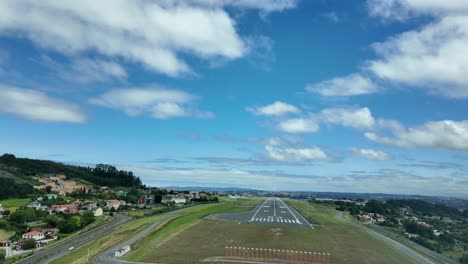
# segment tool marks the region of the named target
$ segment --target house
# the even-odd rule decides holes
[[[42,231],[46,237],[48,236],[52,236],[58,233],[59,231],[59,229],[55,228],[46,228],[42,230]]]
[[[421,237],[417,234],[414,234],[406,232],[403,234],[407,236],[407,238],[411,239],[409,238],[417,238]]]
[[[433,230],[434,235],[437,236],[441,236],[439,235],[443,234],[443,232],[439,230]]]
[[[34,201],[30,203],[26,206],[29,208],[33,208],[37,210],[40,210],[42,205],[41,204],[41,203],[37,201]]]
[[[57,194],[48,194],[46,195],[48,200],[55,199],[57,199],[58,195],[57,197]]]
[[[103,214],[103,209],[98,207],[97,207],[93,209],[92,210],[95,217],[100,216],[104,215]]]
[[[73,214],[78,212],[77,208],[75,204],[68,204],[66,205],[52,205],[49,210],[50,213],[55,212],[62,212],[68,214]]]
[[[109,209],[114,208],[116,210],[121,206],[125,206],[126,204],[126,202],[122,200],[107,200],[106,203],[106,207]]]
[[[26,240],[32,239],[36,241],[39,240],[44,239],[45,236],[43,232],[37,231],[33,231],[25,233],[22,236],[23,239]]]
[[[187,201],[186,197],[182,195],[179,195],[174,197],[170,200],[176,204],[185,204]]]

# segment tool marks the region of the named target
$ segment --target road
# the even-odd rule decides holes
[[[111,264],[115,263],[122,264],[134,263],[138,263],[139,262],[134,262],[119,260],[114,257],[114,252],[119,249],[123,248],[125,246],[129,246],[137,241],[146,235],[161,224],[166,221],[168,221],[175,217],[173,217],[169,219],[164,221],[159,221],[152,224],[143,230],[130,239],[126,241],[112,247],[99,254],[95,257],[95,259],[97,263],[106,264]]]
[[[129,219],[129,217],[121,214],[116,214],[112,221],[103,225],[86,232],[66,241],[50,247],[39,251],[31,256],[18,261],[17,264],[38,263],[40,264],[45,263],[49,263],[54,260],[60,257],[69,253],[69,248],[73,247],[77,249],[98,238],[102,237],[106,235],[114,230]]]
[[[403,244],[413,243],[411,247],[416,249],[417,250],[438,260],[442,263],[456,264],[460,264],[457,261],[446,256],[433,251],[416,243],[414,243],[413,242],[405,237],[401,237],[398,239],[394,239]],[[382,233],[388,237],[392,237],[396,235],[395,234],[391,232],[380,226],[372,224],[371,227],[377,229],[378,233]]]
[[[242,224],[258,224],[278,226],[296,226],[312,228],[314,226],[310,223],[299,213],[291,206],[287,204],[279,198],[269,198],[256,207],[251,211],[246,213],[232,213],[212,215],[206,217],[207,219],[218,220],[227,220],[236,221]]]
[[[361,229],[365,232],[366,232],[379,239],[386,242],[390,245],[407,255],[417,262],[423,264],[434,264],[436,263],[405,245],[393,239],[381,234],[380,233],[361,225],[343,217],[343,213],[338,211],[337,216],[337,217],[342,219],[346,221],[351,224],[351,225]]]

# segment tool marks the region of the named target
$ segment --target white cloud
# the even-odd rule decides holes
[[[4,85],[0,84],[0,112],[11,114],[19,117],[37,121],[58,122],[84,123],[87,119],[85,114],[83,112],[77,105],[57,99],[52,98],[43,93],[38,91],[14,87]]]
[[[373,44],[374,49],[381,58],[368,62],[367,68],[380,78],[399,84],[427,89],[429,93],[441,95],[452,98],[468,98],[468,52],[466,48],[468,44],[468,14],[458,16],[447,16],[418,30],[409,31],[391,38],[384,42]]]
[[[292,119],[288,119],[280,122],[278,128],[283,131],[289,133],[302,133],[315,132],[319,131],[319,127],[315,120],[314,120],[310,118],[294,118]]]
[[[74,58],[66,63],[60,63],[48,56],[41,56],[41,62],[51,69],[64,80],[82,83],[100,82],[104,82],[116,80],[125,80],[127,77],[127,72],[121,65],[113,61],[99,59],[79,58]]]
[[[190,106],[191,104],[197,97],[185,92],[173,89],[157,88],[129,88],[125,89],[115,89],[105,93],[96,98],[90,98],[90,103],[97,105],[119,110],[123,110],[127,115],[134,116],[140,115],[146,113],[157,119],[165,119],[186,116],[191,116],[201,118],[207,118],[215,116],[210,112],[204,112]]]
[[[377,85],[373,83],[371,79],[355,73],[347,76],[341,77],[337,77],[330,80],[323,81],[316,84],[308,84],[305,89],[310,92],[318,93],[323,96],[352,96],[368,94],[375,93],[377,90]]]
[[[321,111],[319,115],[321,121],[330,124],[340,125],[357,129],[370,129],[374,127],[376,122],[368,108],[366,107],[362,108],[355,109],[349,108],[328,108]]]
[[[411,128],[392,129],[392,137],[378,135],[378,134],[369,132],[365,133],[366,138],[372,141],[402,147],[412,147],[429,148],[455,150],[459,150],[464,151],[468,150],[468,120],[460,121],[460,122],[449,120],[445,120],[441,121],[435,121],[424,123],[423,125]]]
[[[180,2],[185,3],[189,2],[210,7],[220,7],[229,6],[241,9],[257,9],[261,11],[269,13],[270,12],[281,11],[296,8],[298,0],[183,0]]]
[[[371,149],[353,148],[351,150],[355,155],[359,156],[372,160],[377,160],[381,161],[386,160],[390,160],[391,158],[391,156],[386,153],[385,152]]]
[[[283,102],[277,101],[273,103],[272,104],[260,107],[248,107],[247,110],[255,114],[255,115],[274,116],[280,116],[291,113],[299,113],[300,111],[298,108],[292,105]]]
[[[442,1],[438,0],[368,0],[367,3],[369,13],[371,16],[380,17],[385,19],[398,20],[405,20],[412,16],[421,15],[430,15],[439,16],[464,13],[468,12],[468,2],[463,0],[446,0]]]
[[[42,48],[59,52],[69,55],[83,54],[93,52],[105,57],[139,63],[152,70],[173,76],[192,72],[189,66],[182,57],[187,54],[206,59],[219,57],[225,59],[235,59],[246,55],[246,46],[241,37],[237,34],[235,22],[224,9],[202,5],[192,5],[181,2],[165,1],[151,1],[111,0],[94,1],[90,0],[79,1],[60,1],[48,0],[40,1],[26,0],[22,1],[6,0],[0,2],[0,34],[6,34],[10,36],[27,38]],[[264,7],[271,11],[278,10],[280,6],[268,8],[269,1],[264,1],[264,5],[258,4],[257,8]]]
[[[324,151],[317,147],[284,147],[272,145],[265,145],[266,154],[267,158],[273,160],[283,162],[304,162],[316,160],[328,160],[330,159]]]

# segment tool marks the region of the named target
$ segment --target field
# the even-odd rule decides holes
[[[18,207],[25,206],[31,202],[31,199],[29,198],[9,198],[11,199],[0,200],[0,204],[6,209],[11,211],[15,211]]]
[[[0,230],[0,240],[4,240],[9,238],[15,234],[15,232],[13,231],[8,231],[1,229]]]
[[[344,220],[336,218],[336,211],[325,207],[314,207],[305,202],[286,200],[286,201],[320,224],[313,229],[300,227],[277,227],[265,225],[244,225],[233,222],[206,220],[202,217],[208,214],[249,210],[245,207],[241,207],[243,201],[232,203],[225,202],[206,207],[195,213],[181,217],[173,221],[163,229],[155,234],[148,237],[136,245],[136,249],[123,259],[131,261],[171,263],[197,263],[211,257],[224,256],[224,246],[235,246],[308,251],[332,253],[332,263],[414,263],[404,255],[385,243],[350,225]]]

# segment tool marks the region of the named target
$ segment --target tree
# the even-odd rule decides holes
[[[158,193],[154,195],[154,201],[156,204],[160,204],[162,200],[163,195],[159,193]]]
[[[52,189],[52,187],[50,186],[46,186],[45,190],[49,195],[51,193]]]
[[[34,249],[36,246],[36,244],[34,240],[28,240],[26,241],[25,241],[22,247],[23,251],[24,250]]]
[[[468,254],[463,254],[463,255],[460,259],[460,263],[464,264],[468,264]]]
[[[54,228],[60,225],[60,219],[55,215],[48,215],[44,220],[44,222],[48,225],[46,226],[50,228]]]
[[[87,211],[83,214],[82,219],[82,225],[85,226],[90,224],[95,221],[95,217],[93,212],[91,211]]]
[[[3,262],[6,258],[6,251],[2,249],[1,251],[0,249],[0,262]]]

